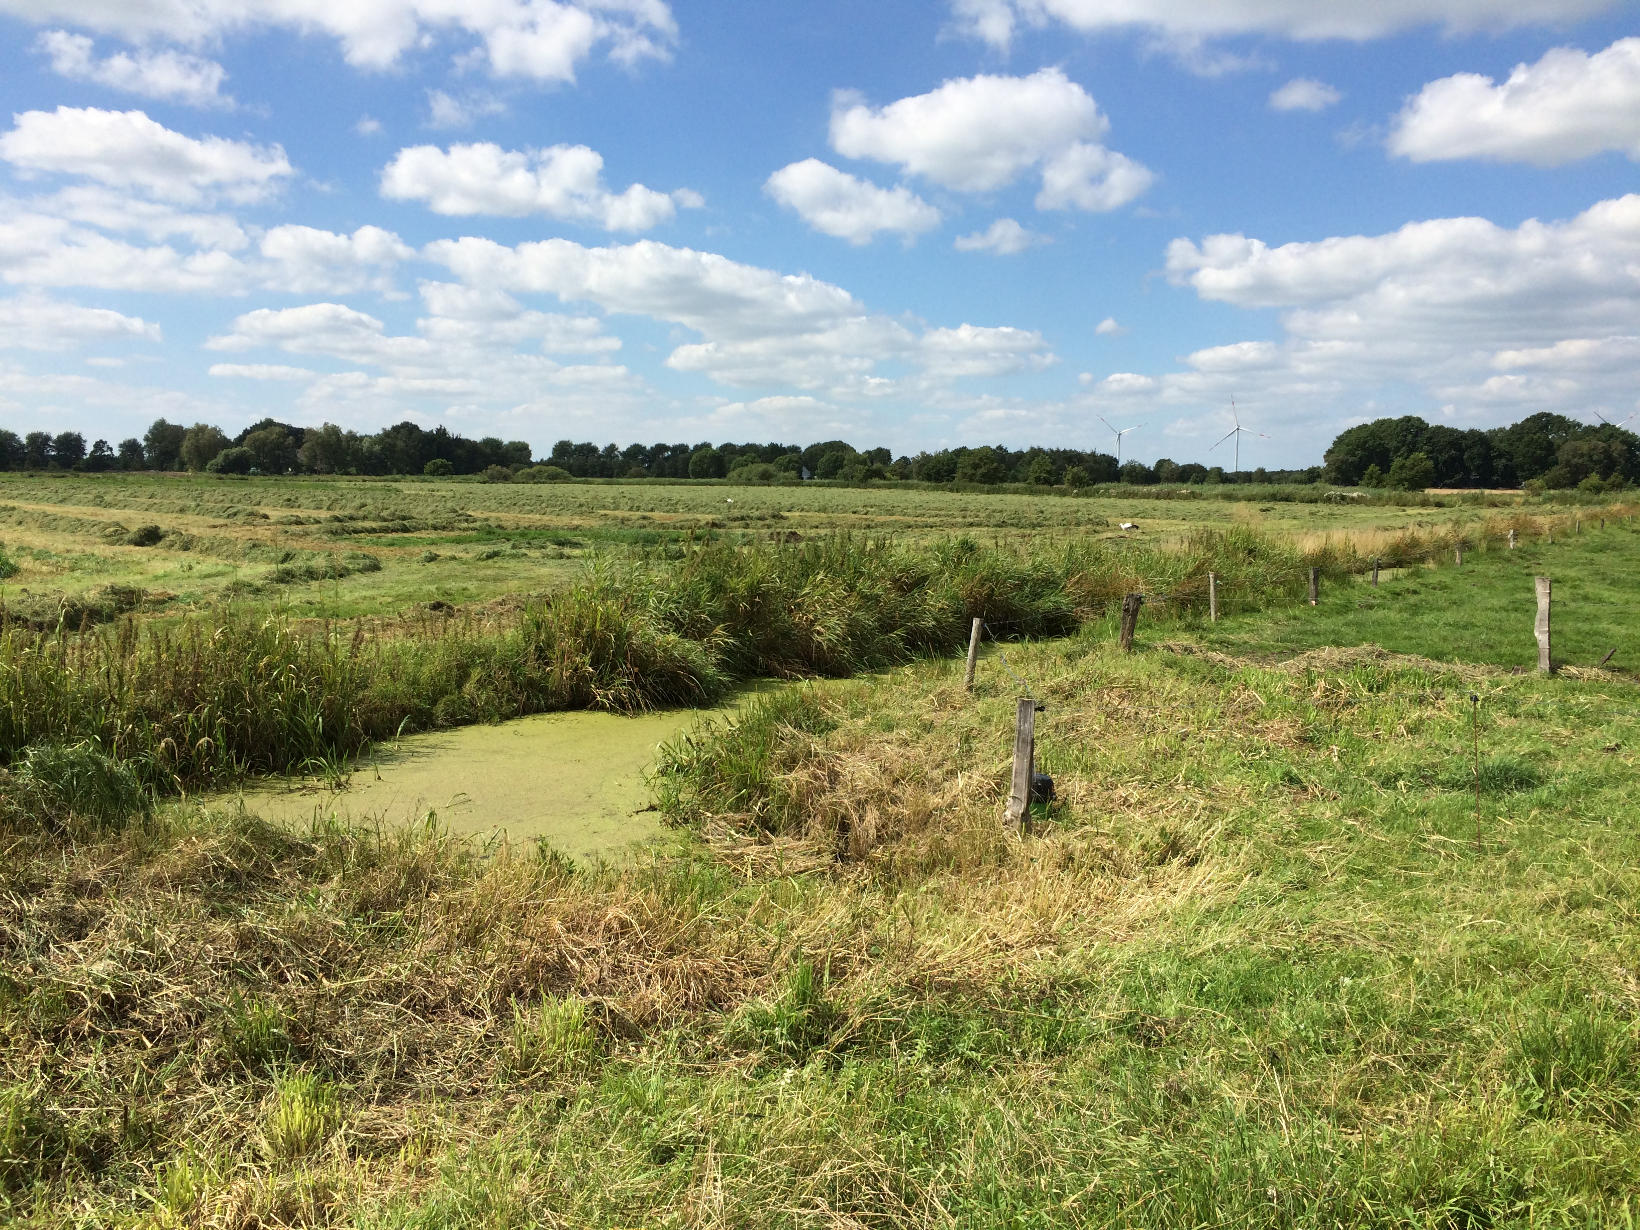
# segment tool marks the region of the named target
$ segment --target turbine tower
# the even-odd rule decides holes
[[[1119,467],[1120,463],[1121,440],[1124,435],[1144,425],[1143,423],[1124,429],[1118,430],[1100,416],[1096,416],[1100,422],[1114,433],[1116,444],[1115,456]]]
[[[1239,416],[1233,397],[1231,403],[1232,414],[1235,425],[1231,431],[1210,447],[1209,453],[1227,440],[1234,438],[1235,466],[1233,473],[1240,474],[1239,459],[1239,445],[1240,439],[1243,434],[1253,435],[1266,439],[1272,438],[1266,434],[1243,427],[1239,422]]]

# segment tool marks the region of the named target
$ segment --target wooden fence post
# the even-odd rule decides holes
[[[1463,547],[1461,543],[1456,545],[1454,550],[1455,554],[1455,565],[1461,567],[1463,562]]]
[[[1511,529],[1508,533],[1508,549],[1512,550],[1516,549],[1517,539],[1517,530]]]
[[[1535,625],[1535,634],[1538,645],[1538,670],[1543,673],[1552,673],[1551,646],[1551,578],[1539,576],[1535,578],[1537,609]]]
[[[965,677],[965,690],[972,692],[976,669],[977,657],[983,624],[982,618],[975,617],[972,622],[971,633],[966,662]]]
[[[1124,597],[1120,616],[1119,639],[1119,648],[1123,653],[1131,652],[1139,611],[1143,601],[1142,596],[1136,593],[1130,593]]]
[[[1309,571],[1308,590],[1308,603],[1313,607],[1318,605],[1319,591],[1319,567],[1311,567]]]
[[[1210,571],[1208,575],[1210,622],[1215,624],[1218,620],[1218,591],[1216,574]]]
[[[1008,822],[1024,827],[1029,810],[1034,772],[1034,719],[1039,707],[1036,701],[1028,697],[1018,698],[1016,706],[1016,726],[1011,789],[1006,813]]]
[[[1376,588],[1379,584],[1379,568],[1380,562],[1379,557],[1375,556],[1373,560],[1371,579],[1372,586]]]

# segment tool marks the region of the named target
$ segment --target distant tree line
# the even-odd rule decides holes
[[[844,481],[901,480],[941,483],[1064,485],[1321,481],[1321,466],[1297,471],[1256,470],[1238,475],[1195,463],[1119,461],[1101,451],[993,446],[963,447],[896,457],[887,448],[858,449],[844,440],[830,440],[804,446],[778,443],[664,443],[618,446],[559,440],[546,458],[534,458],[529,443],[488,437],[473,442],[440,427],[429,430],[407,420],[370,435],[346,431],[330,423],[309,429],[266,418],[231,436],[209,423],[187,426],[156,419],[141,439],[127,438],[116,447],[99,438],[88,448],[80,432],[18,434],[0,428],[0,470],[179,471],[237,474],[483,475],[491,480],[585,478],[733,479],[754,482],[796,481],[807,478]]]
[[[528,442],[464,438],[441,426],[428,430],[408,420],[367,435],[326,423],[310,429],[266,418],[233,436],[203,422],[187,427],[158,418],[141,438],[87,443],[79,432],[17,434],[0,428],[0,470],[177,471],[240,474],[481,475],[492,481],[586,478],[732,479],[743,482],[908,480],[921,482],[1085,487],[1100,484],[1316,483],[1405,489],[1541,485],[1547,488],[1601,490],[1640,482],[1640,437],[1616,425],[1587,425],[1554,413],[1538,413],[1505,428],[1462,430],[1428,423],[1414,416],[1386,418],[1346,429],[1325,452],[1325,466],[1235,473],[1197,463],[1119,461],[1105,452],[1050,448],[962,447],[895,457],[885,448],[859,450],[841,439],[811,444],[699,443],[604,445],[560,439],[546,458],[534,458]]]
[[[1431,425],[1416,416],[1383,418],[1345,430],[1324,453],[1326,480],[1339,485],[1412,489],[1432,487],[1477,488],[1539,485],[1547,489],[1608,490],[1640,482],[1640,436],[1610,422],[1588,425],[1555,413],[1541,411],[1507,427],[1484,430]]]

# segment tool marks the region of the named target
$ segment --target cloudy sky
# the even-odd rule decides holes
[[[1245,423],[1271,436],[1244,446],[1244,466],[1310,464],[1342,426],[1391,413],[1486,427],[1541,409],[1620,419],[1640,406],[1640,25],[1633,0],[837,0],[819,4],[667,0],[0,0],[0,425],[123,438],[159,416],[238,427],[264,415],[371,430],[404,418],[534,443],[844,438],[901,452],[958,444],[1111,446],[1100,418],[1128,427],[1123,456],[1215,461],[1233,397]]]

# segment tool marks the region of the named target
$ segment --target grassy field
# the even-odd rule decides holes
[[[1316,500],[1316,490],[1247,490],[1245,500],[1219,499],[1205,488],[1072,498],[1052,491],[993,493],[910,488],[633,483],[485,484],[463,481],[225,478],[202,476],[0,474],[0,546],[18,569],[2,593],[12,615],[51,621],[66,608],[72,624],[137,611],[164,615],[230,601],[279,604],[301,618],[393,617],[435,603],[478,609],[561,588],[582,574],[589,558],[702,540],[765,541],[847,532],[886,533],[905,543],[930,542],[956,533],[1012,543],[1122,537],[1118,522],[1137,521],[1140,541],[1163,542],[1205,528],[1244,527],[1314,540],[1373,531],[1389,534],[1477,523],[1513,498],[1472,496],[1407,497],[1407,503],[1293,502],[1295,493]]]
[[[1615,524],[1508,550],[1476,535],[1463,568],[1404,567],[1372,591],[1338,542],[1237,531],[1175,552],[1123,543],[1078,555],[959,551],[985,593],[903,584],[920,554],[760,553],[671,590],[677,611],[765,609],[714,650],[723,662],[849,645],[864,666],[913,610],[943,630],[974,602],[1071,617],[1076,635],[988,647],[971,695],[946,640],[855,686],[786,689],[672,745],[654,784],[678,838],[634,865],[574,865],[547,849],[472,846],[428,829],[294,832],[142,793],[134,769],[29,743],[0,818],[0,1216],[26,1226],[1449,1227],[1632,1226],[1640,1216],[1640,951],[1635,925],[1640,845],[1633,785],[1640,728],[1627,597],[1640,573],[1640,532]],[[1038,756],[1060,791],[1024,838],[1001,825],[1018,673],[1042,701]],[[1561,674],[1531,674],[1531,574],[1555,577]],[[1133,655],[1115,652],[1107,598],[1135,585],[1152,595]],[[6,666],[116,674],[121,658],[83,658],[47,638]],[[770,607],[798,614],[832,611],[826,638],[768,637]],[[1198,587],[1208,563],[1225,579],[1230,619],[1207,625]],[[1360,546],[1388,557],[1408,546],[1400,526],[1359,524]],[[1302,570],[1327,567],[1321,607],[1302,604]],[[857,579],[826,591],[805,558]]]

